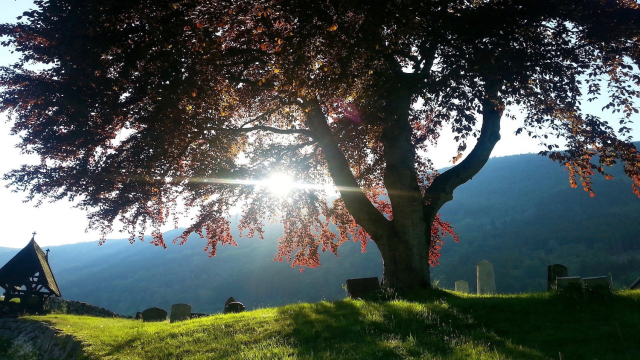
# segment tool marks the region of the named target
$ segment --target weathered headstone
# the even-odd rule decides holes
[[[224,313],[239,313],[244,311],[245,307],[242,303],[238,302],[231,302],[225,306]]]
[[[167,311],[163,309],[155,307],[152,308],[148,308],[142,312],[142,316],[143,322],[148,322],[165,321],[167,317]]]
[[[191,319],[196,319],[201,317],[205,317],[207,315],[204,313],[191,313],[190,316]]]
[[[233,302],[236,302],[235,298],[233,297],[229,297],[226,301],[224,305],[225,309],[228,305],[229,304]]]
[[[592,294],[596,294],[605,295],[611,293],[611,287],[609,279],[607,276],[602,276],[598,277],[582,278],[585,290]]]
[[[187,304],[173,304],[171,308],[170,321],[171,323],[175,322],[188,320],[190,319],[191,311],[191,305]]]
[[[361,298],[370,295],[374,294],[380,290],[380,285],[377,277],[371,277],[367,278],[346,279],[347,291],[350,298]]]
[[[560,264],[554,264],[548,266],[548,291],[552,291],[556,290],[556,278],[561,277],[568,277],[568,268]]]
[[[584,285],[582,278],[578,277],[556,277],[556,288],[559,293],[569,295],[580,295],[583,293]]]
[[[632,290],[640,289],[640,278],[638,278],[630,287],[631,291]]]
[[[455,282],[455,291],[458,292],[465,293],[469,293],[469,286],[468,282],[463,280],[460,280]]]
[[[493,267],[489,261],[484,260],[477,263],[477,295],[488,294],[492,294],[496,293],[496,289],[495,278]]]

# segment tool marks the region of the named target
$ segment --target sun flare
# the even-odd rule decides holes
[[[282,197],[286,196],[295,186],[295,184],[291,176],[281,173],[275,173],[268,178],[262,181],[263,185],[272,193],[277,196]]]

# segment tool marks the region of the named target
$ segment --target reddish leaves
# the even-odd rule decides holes
[[[452,182],[427,192],[436,174],[428,157],[431,144],[435,144],[444,125],[452,129],[461,154],[468,139],[476,135],[488,87],[500,103],[520,106],[528,112],[523,130],[536,138],[536,131],[548,127],[552,135],[568,140],[566,152],[553,143],[545,154],[567,167],[571,184],[592,193],[591,176],[620,161],[640,197],[640,162],[636,148],[621,139],[629,134],[630,115],[636,112],[638,76],[629,62],[638,60],[638,25],[633,21],[636,5],[632,1],[454,2],[393,2],[387,3],[306,1],[304,6],[288,1],[156,1],[38,0],[26,23],[0,26],[4,46],[15,46],[22,57],[14,67],[1,69],[0,111],[9,111],[14,121],[13,132],[22,136],[21,150],[42,156],[42,164],[18,169],[7,176],[15,188],[28,191],[30,197],[81,198],[80,207],[92,211],[90,225],[109,232],[115,219],[121,219],[129,233],[138,234],[149,225],[155,230],[152,243],[164,247],[164,240],[157,230],[176,214],[175,203],[182,200],[196,213],[192,225],[175,241],[183,243],[194,231],[207,239],[206,251],[213,256],[219,244],[234,244],[227,215],[237,205],[245,209],[238,228],[249,236],[263,236],[266,221],[283,221],[284,229],[276,259],[301,267],[318,267],[320,251],[336,254],[339,246],[349,239],[360,242],[364,252],[368,241],[391,236],[384,232],[419,211],[419,191],[432,197],[427,219],[432,219],[429,262],[437,265],[442,240],[447,234],[458,240],[450,225],[439,218],[435,208],[452,197]],[[278,199],[265,193],[256,182],[272,171],[288,171],[304,184],[318,185],[332,182],[327,160],[341,162],[341,181],[350,174],[348,190],[358,192],[358,201],[343,197],[355,213],[351,215],[341,198],[330,205],[318,188],[295,189],[290,199]],[[579,104],[583,78],[589,97],[597,97],[604,78],[610,91],[606,108],[622,113],[619,134],[597,117],[582,116]],[[309,112],[323,115],[325,134],[311,132]],[[323,151],[330,142],[336,150],[328,160]],[[353,220],[374,219],[365,230]],[[24,65],[32,63],[43,64],[37,72]],[[384,184],[395,188],[388,194]]]
[[[458,234],[454,232],[453,228],[450,223],[446,222],[441,219],[440,214],[438,214],[435,219],[431,227],[431,244],[429,254],[429,262],[431,266],[439,265],[440,251],[444,243],[443,238],[448,234],[452,237],[455,242],[458,242],[459,240]]]

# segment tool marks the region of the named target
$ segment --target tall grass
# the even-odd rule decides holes
[[[238,314],[216,315],[178,323],[144,323],[140,321],[62,315],[34,316],[28,319],[48,322],[84,341],[84,352],[91,359],[549,359],[640,359],[640,291],[621,291],[607,297],[568,298],[545,294],[529,294],[498,296],[476,296],[437,291],[405,295],[404,300],[378,301],[349,300],[290,305],[278,308],[262,309]]]

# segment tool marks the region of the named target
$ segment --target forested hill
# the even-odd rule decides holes
[[[593,198],[580,187],[571,189],[565,167],[538,155],[528,154],[491,159],[479,174],[454,192],[454,200],[445,205],[441,212],[443,219],[451,222],[460,236],[460,243],[446,243],[442,250],[441,265],[433,269],[432,278],[440,281],[441,286],[451,288],[456,280],[466,279],[475,290],[475,264],[481,260],[488,260],[494,264],[498,290],[504,292],[542,291],[546,289],[546,265],[560,263],[568,267],[570,276],[593,276],[610,275],[618,286],[629,286],[640,274],[640,199],[632,191],[631,180],[625,176],[620,165],[613,169],[614,179],[606,180],[601,176],[594,176],[593,188],[596,194]]]
[[[209,258],[204,251],[205,241],[196,235],[190,237],[188,242],[182,246],[168,242],[166,250],[143,241],[131,244],[126,240],[109,240],[101,247],[95,242],[50,247],[49,260],[54,275],[64,298],[91,303],[125,315],[134,315],[136,311],[155,306],[169,310],[173,303],[190,303],[194,312],[213,313],[222,311],[226,300],[231,296],[242,302],[250,309],[261,307],[282,305],[298,301],[312,302],[345,298],[347,292],[341,287],[347,277],[368,277],[381,275],[382,267],[377,249],[361,254],[359,245],[353,244],[340,249],[340,258],[324,253],[322,259],[323,266],[316,269],[305,269],[302,273],[288,264],[273,261],[277,248],[277,241],[282,231],[272,224],[264,240],[237,238],[238,246],[221,246],[215,258]],[[6,249],[0,249],[0,264],[6,263],[19,249]],[[181,234],[181,229],[164,234],[168,240]],[[234,217],[231,229],[236,229]]]
[[[434,268],[432,278],[440,287],[451,288],[456,280],[466,280],[475,291],[475,264],[483,259],[494,263],[498,292],[544,291],[546,287],[546,268],[548,264],[561,263],[569,267],[570,275],[590,276],[611,275],[616,284],[629,286],[640,274],[640,199],[632,193],[630,181],[617,169],[614,179],[608,181],[596,176],[594,183],[595,197],[569,186],[568,175],[558,164],[537,155],[520,155],[492,159],[474,179],[455,191],[455,199],[442,209],[442,217],[453,224],[460,237],[460,243],[454,243],[447,236],[440,265]],[[208,258],[203,251],[205,241],[193,236],[185,246],[172,245],[166,250],[138,242],[131,246],[126,240],[111,240],[99,248],[95,242],[51,247],[50,262],[64,298],[88,302],[128,315],[155,305],[167,309],[174,303],[191,303],[195,312],[221,312],[225,300],[231,295],[251,308],[301,301],[310,302],[344,297],[345,293],[341,286],[347,278],[381,276],[382,266],[379,254],[373,243],[363,255],[357,243],[341,246],[338,260],[330,254],[322,255],[322,267],[301,272],[286,264],[272,261],[282,228],[273,224],[264,241],[240,238],[238,247],[222,246],[216,258]],[[0,249],[0,264],[5,264],[18,249]]]

